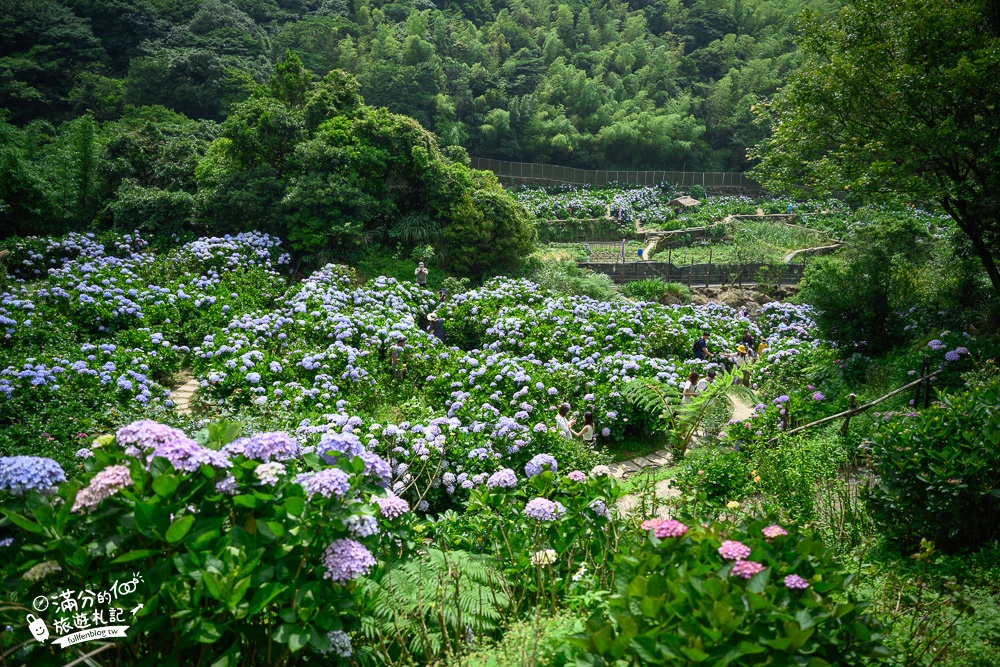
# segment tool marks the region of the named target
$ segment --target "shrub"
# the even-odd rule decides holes
[[[323,451],[342,451],[331,468],[283,434],[268,434],[232,441],[239,428],[218,424],[199,434],[201,446],[174,429],[145,420],[119,430],[117,436],[98,439],[78,479],[50,488],[59,478],[43,458],[26,467],[23,462],[0,458],[0,490],[24,493],[19,497],[5,497],[1,527],[15,531],[5,552],[4,577],[13,587],[14,600],[24,602],[69,590],[72,605],[52,605],[41,615],[55,636],[89,626],[89,611],[80,622],[68,611],[77,611],[75,590],[100,591],[95,611],[110,604],[102,599],[109,588],[117,591],[110,607],[126,610],[141,602],[145,607],[127,618],[130,639],[102,657],[102,664],[259,664],[266,655],[275,663],[298,660],[306,647],[315,652],[344,651],[345,633],[359,628],[357,578],[378,567],[374,556],[402,555],[411,539],[409,507],[399,499],[390,502],[370,471],[378,472],[374,457],[352,435],[324,439]],[[52,647],[28,641],[13,653],[14,663],[59,666],[66,661]],[[12,641],[31,640],[23,621],[27,607],[6,607],[18,615]],[[120,582],[127,582],[129,597],[121,598]]]
[[[465,667],[525,667],[529,665],[536,667],[561,667],[570,663],[566,653],[570,653],[567,638],[584,630],[583,620],[571,613],[564,612],[550,617],[541,615],[513,624],[501,640],[495,645],[480,649],[465,657],[461,664]]]
[[[687,287],[679,283],[672,282],[668,283],[656,278],[652,279],[645,279],[628,283],[622,287],[622,293],[629,297],[637,300],[657,302],[670,302],[689,303],[691,299],[691,292]]]
[[[873,438],[871,454],[873,466],[880,479],[868,498],[876,521],[891,538],[910,546],[918,544],[921,538],[931,539],[944,551],[976,546],[1000,537],[1000,522],[997,518],[1000,491],[1000,379],[995,368],[991,368],[964,391],[953,395],[939,395],[940,402],[919,413],[910,413],[886,424]]]
[[[688,527],[675,521],[648,521],[649,537],[617,559],[608,615],[596,614],[587,623],[586,633],[572,641],[581,648],[576,664],[597,665],[623,664],[718,665],[857,665],[865,656],[886,655],[873,620],[865,614],[867,603],[859,600],[851,586],[854,575],[844,574],[833,553],[812,532],[787,530],[759,521],[734,527],[716,523]]]
[[[728,501],[739,500],[745,497],[750,477],[745,457],[739,452],[727,447],[713,446],[706,446],[692,451],[682,460],[676,479],[676,487],[686,496],[694,498],[697,502],[696,507],[706,504],[712,508],[722,508]]]
[[[558,261],[554,262],[538,263],[531,267],[529,277],[545,288],[561,294],[572,296],[587,296],[597,300],[606,301],[612,301],[619,298],[617,289],[609,276],[586,269],[579,269],[573,261]]]

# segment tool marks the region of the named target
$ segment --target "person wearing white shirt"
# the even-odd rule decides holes
[[[682,403],[687,404],[692,402],[693,397],[697,396],[699,392],[697,388],[699,379],[699,373],[692,371],[687,381],[682,386]]]
[[[556,425],[560,435],[572,441],[573,435],[572,427],[576,420],[574,419],[568,419],[571,404],[565,403],[561,405],[556,418]]]
[[[696,390],[698,394],[705,392],[708,388],[710,384],[714,383],[715,378],[717,374],[715,370],[708,370],[706,377],[699,380],[696,386]]]

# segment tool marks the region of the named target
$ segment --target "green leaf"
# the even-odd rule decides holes
[[[285,504],[285,508],[288,513],[293,516],[301,516],[304,510],[305,502],[303,498],[299,496],[293,496],[286,499]]]
[[[170,498],[180,485],[180,480],[177,475],[169,474],[163,474],[156,478],[153,482],[152,486],[154,491],[159,495],[165,498]]]
[[[206,619],[202,619],[195,634],[195,641],[202,643],[213,643],[219,640],[222,636],[222,634],[214,623]]]
[[[709,658],[709,654],[696,648],[681,647],[680,650],[690,661],[697,663],[703,662]]]
[[[269,582],[256,590],[251,598],[249,612],[252,617],[260,612],[272,601],[282,593],[288,589],[286,585],[275,582]]]
[[[165,538],[168,543],[175,544],[184,538],[190,530],[195,521],[194,515],[184,515],[173,522],[167,530]]]
[[[768,583],[770,578],[771,568],[768,567],[752,576],[748,583],[748,590],[759,594],[764,592]]]
[[[46,531],[39,525],[15,512],[7,510],[2,510],[3,514],[13,523],[19,527],[30,532],[41,535],[44,535]]]
[[[307,631],[296,631],[291,633],[289,637],[288,646],[293,653],[298,651],[305,647],[309,643],[310,633]]]
[[[243,598],[250,586],[251,581],[251,577],[247,576],[237,582],[234,586],[228,597],[227,603],[230,609],[234,609],[236,606]]]
[[[117,564],[131,562],[159,555],[163,552],[159,550],[142,549],[144,550],[133,550],[125,553],[111,561],[112,564]]]
[[[252,495],[238,495],[233,497],[233,504],[239,507],[255,508],[257,504],[257,499]]]

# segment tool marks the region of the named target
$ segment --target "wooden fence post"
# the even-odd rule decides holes
[[[849,425],[853,412],[845,416],[845,420],[840,432],[841,437],[846,437],[849,427]],[[852,393],[848,395],[849,403],[849,409],[852,411],[857,408],[857,399],[856,394]]]
[[[690,260],[689,270],[687,278],[687,285],[689,289],[691,287],[691,283],[693,270],[693,265],[694,263],[693,258],[693,254]]]
[[[710,246],[710,255],[707,270],[705,287],[708,289],[711,275],[712,261],[712,256],[713,250]]]

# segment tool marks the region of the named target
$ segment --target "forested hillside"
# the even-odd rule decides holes
[[[747,150],[768,131],[752,122],[751,106],[775,91],[800,62],[794,41],[794,24],[804,10],[826,15],[840,5],[834,0],[677,0],[550,3],[539,0],[395,0],[0,0],[0,98],[17,126],[42,118],[56,124],[90,113],[98,122],[121,119],[127,106],[162,105],[191,119],[221,122],[267,78],[290,49],[319,78],[338,68],[357,76],[365,103],[412,117],[439,136],[443,145],[462,145],[475,155],[601,168],[744,169]],[[180,119],[165,129],[169,135],[187,122]]]

